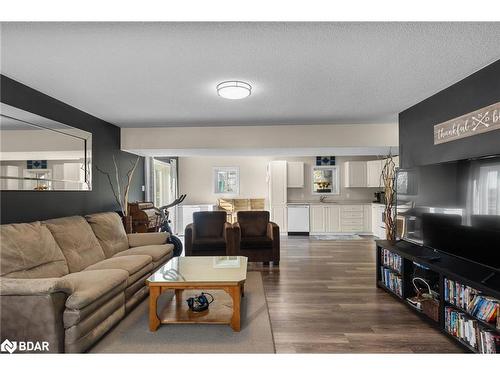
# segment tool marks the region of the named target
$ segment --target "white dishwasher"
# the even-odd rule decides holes
[[[288,231],[288,235],[309,235],[309,204],[288,204],[287,207]]]

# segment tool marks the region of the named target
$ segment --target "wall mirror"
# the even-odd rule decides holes
[[[92,134],[88,132],[63,124],[5,104],[1,102],[0,121],[0,190],[50,191],[57,190],[87,191],[92,189],[91,180],[91,168]]]
[[[335,166],[317,166],[312,168],[312,193],[315,194],[325,195],[328,194],[340,194],[339,185],[338,168]]]

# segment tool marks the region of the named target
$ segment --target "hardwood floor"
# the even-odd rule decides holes
[[[265,267],[258,263],[251,264],[250,269],[262,271],[277,353],[463,353],[464,349],[423,321],[406,306],[398,302],[391,296],[375,287],[375,245],[372,239],[337,241],[314,240],[307,237],[281,237],[281,260],[279,268]]]

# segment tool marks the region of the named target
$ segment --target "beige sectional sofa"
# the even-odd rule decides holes
[[[47,341],[51,352],[85,352],[129,311],[147,296],[148,290],[144,280],[173,256],[173,245],[167,243],[168,233],[125,234],[119,214],[108,212],[89,215],[85,217],[77,216],[54,219],[41,222],[2,225],[0,229],[0,299],[1,305],[0,340],[23,341]]]

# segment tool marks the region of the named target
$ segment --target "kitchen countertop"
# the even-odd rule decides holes
[[[314,201],[297,201],[287,202],[287,205],[326,205],[330,204],[335,205],[335,204],[340,205],[364,205],[373,204],[374,202],[369,201],[349,200],[342,200],[340,201],[328,201],[324,202]],[[381,204],[383,203],[374,203],[376,204]]]

